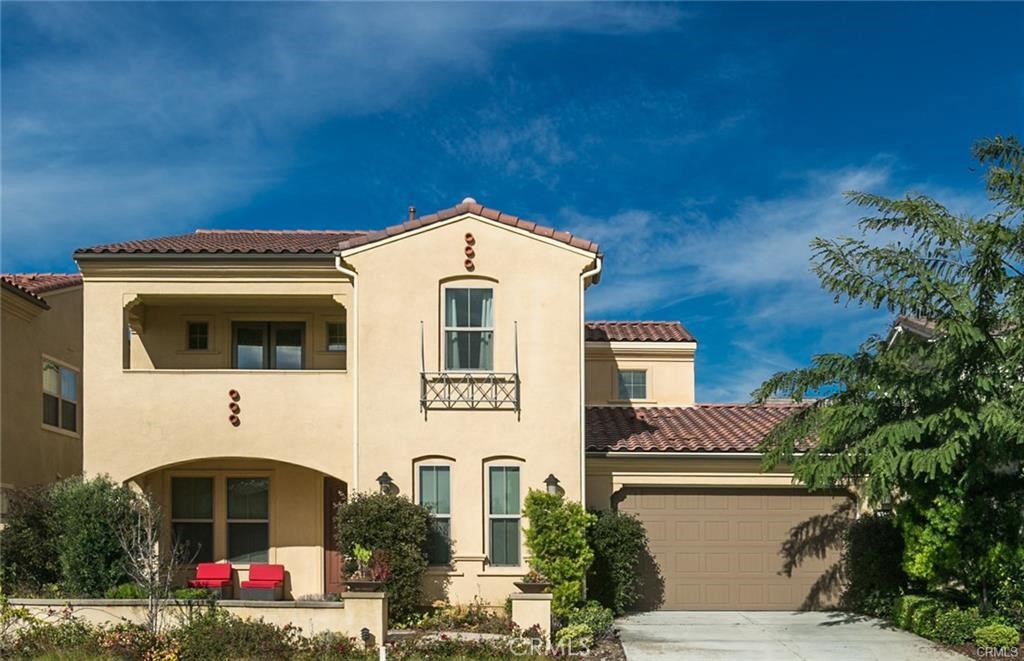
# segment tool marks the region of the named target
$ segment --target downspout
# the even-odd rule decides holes
[[[580,318],[580,353],[579,357],[580,395],[580,502],[585,509],[586,505],[586,465],[586,402],[585,389],[586,385],[585,374],[585,292],[587,279],[591,277],[597,278],[602,269],[602,257],[599,253],[595,258],[595,267],[582,272],[580,278],[580,298],[579,302]]]
[[[351,367],[352,379],[352,396],[353,408],[352,419],[353,465],[351,493],[358,493],[359,476],[358,429],[359,401],[359,393],[358,382],[359,376],[358,359],[360,348],[358,337],[358,293],[356,272],[342,266],[341,255],[335,253],[335,269],[351,279],[353,292],[352,305],[352,321],[351,328],[355,349],[352,353]]]

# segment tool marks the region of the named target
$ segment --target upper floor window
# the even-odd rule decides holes
[[[493,370],[493,334],[494,312],[493,289],[487,288],[453,288],[445,288],[444,331],[445,355],[445,369],[450,370]]]
[[[187,324],[187,349],[191,351],[207,351],[209,348],[209,323],[204,321],[189,321]]]
[[[346,324],[343,322],[326,322],[326,333],[327,343],[326,350],[329,352],[345,352],[347,347],[346,339]]]
[[[238,369],[303,369],[305,338],[305,324],[300,322],[234,322],[233,327],[234,345],[233,366]]]
[[[647,400],[647,391],[646,370],[620,370],[618,373],[618,398],[621,400]]]
[[[78,373],[74,370],[45,359],[42,364],[43,402],[43,423],[47,425],[73,432],[78,432]]]
[[[420,504],[428,508],[433,516],[433,523],[428,540],[427,552],[429,565],[447,565],[450,561],[451,537],[451,487],[449,466],[421,466],[419,470]]]

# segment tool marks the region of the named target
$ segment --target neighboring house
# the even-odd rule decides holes
[[[0,515],[6,512],[7,492],[12,489],[52,482],[82,472],[82,288],[80,275],[48,274],[4,274],[0,276],[2,319],[0,323],[0,393]]]
[[[388,488],[433,508],[439,530],[454,542],[450,558],[441,545],[431,551],[428,592],[464,602],[478,597],[500,604],[527,569],[521,503],[528,489],[556,488],[594,508],[623,508],[643,516],[664,581],[664,607],[786,608],[799,604],[817,573],[801,570],[794,579],[779,578],[778,547],[798,519],[827,510],[832,501],[792,488],[789,473],[760,474],[755,446],[789,408],[694,404],[694,337],[676,322],[584,322],[584,291],[599,281],[602,257],[597,244],[478,204],[468,197],[461,205],[375,232],[281,231],[214,231],[86,248],[75,253],[85,279],[86,389],[92,394],[86,414],[85,471],[136,483],[157,493],[169,514],[168,531],[198,551],[197,560],[232,560],[244,580],[250,562],[284,563],[291,597],[341,590],[331,508],[345,494]]]

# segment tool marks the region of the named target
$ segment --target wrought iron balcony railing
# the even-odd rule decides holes
[[[421,372],[421,386],[420,399],[421,409],[426,410],[434,408],[453,409],[508,409],[518,411],[520,406],[520,383],[518,373],[476,372]]]
[[[425,371],[425,356],[423,322],[421,323],[420,409],[424,412],[433,409],[487,409],[520,411],[521,399],[521,384],[519,376],[517,321],[513,325],[514,372],[468,371],[430,372]]]

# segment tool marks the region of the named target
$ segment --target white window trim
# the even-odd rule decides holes
[[[650,394],[649,370],[646,368],[617,368],[615,372],[615,387],[616,401],[641,402],[646,402],[651,401]],[[624,394],[621,390],[621,378],[624,372],[639,372],[644,374],[644,397],[623,396]]]
[[[485,502],[486,522],[485,529],[487,563],[489,567],[500,568],[523,567],[523,549],[524,537],[522,529],[523,510],[523,498],[522,489],[524,472],[522,463],[509,462],[505,462],[485,464]],[[515,468],[519,475],[519,513],[515,515],[505,514],[491,514],[491,470],[496,468]],[[517,564],[492,564],[492,551],[491,524],[492,520],[516,520],[520,522],[519,529],[519,544]]]
[[[58,383],[58,391],[56,395],[58,402],[58,425],[51,425],[42,420],[42,409],[38,410],[41,417],[41,429],[75,438],[81,438],[82,416],[82,373],[81,369],[61,360],[42,353],[40,365],[40,379],[42,372],[43,364],[49,362],[61,368],[68,369],[76,374],[76,398],[73,403],[76,407],[76,413],[75,430],[64,429],[60,424],[63,413],[63,402],[62,383]],[[54,394],[45,392],[45,384],[41,382],[40,403],[42,394]]]
[[[466,281],[447,283],[442,287],[441,306],[441,339],[443,371],[457,373],[487,373],[494,372],[495,346],[496,338],[495,334],[496,304],[496,289],[494,282],[487,280],[480,283]],[[495,308],[495,314],[492,314],[492,326],[471,327],[447,326],[447,291],[458,289],[486,289],[491,291],[492,304]],[[447,335],[449,331],[454,332],[477,332],[482,333],[491,332],[491,358],[492,364],[491,369],[469,368],[448,368],[448,348]]]

